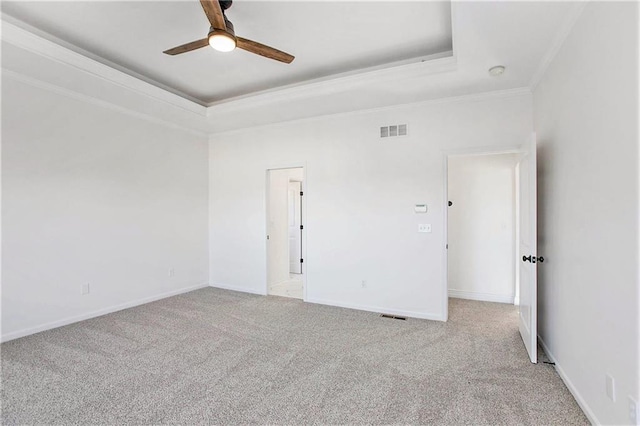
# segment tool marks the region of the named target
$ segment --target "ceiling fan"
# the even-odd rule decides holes
[[[223,52],[228,52],[233,50],[237,47],[255,54],[289,64],[294,60],[294,56],[260,43],[240,37],[235,35],[233,24],[227,18],[224,11],[232,6],[232,0],[199,0],[211,25],[207,38],[184,44],[162,52],[169,55],[175,55],[184,53],[204,47],[209,45],[216,50]]]

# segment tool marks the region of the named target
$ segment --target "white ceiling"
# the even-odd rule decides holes
[[[246,99],[222,103],[208,108],[210,131],[222,132],[280,122],[312,118],[325,115],[375,109],[391,106],[481,94],[503,95],[530,93],[530,89],[584,6],[584,2],[562,2],[474,1],[468,2],[454,2],[452,9],[454,56],[393,67],[382,73],[362,73],[343,78],[334,78],[296,88],[284,89],[264,94],[258,94]],[[506,72],[498,77],[489,76],[488,68],[500,64],[506,66]]]
[[[236,0],[226,15],[234,23],[236,34],[283,50],[297,57],[292,64],[287,65],[239,50],[229,53],[219,53],[208,47],[178,56],[163,55],[162,51],[180,44],[206,37],[209,25],[198,0],[184,1],[44,1],[2,1],[3,13],[80,48],[145,80],[204,105],[337,74],[452,51],[451,2],[399,1],[390,2],[280,1],[248,1]]]
[[[37,3],[2,3],[3,10],[29,22],[34,28],[25,28],[3,14],[2,45],[3,76],[7,72],[38,82],[115,105],[125,105],[130,109],[182,127],[211,134],[275,123],[405,104],[481,94],[496,96],[528,93],[584,7],[584,2],[533,2],[499,1],[435,3],[420,0],[400,5],[412,10],[433,11],[432,18],[440,12],[442,17],[428,23],[418,12],[394,20],[390,17],[401,10],[393,4],[367,1],[346,4],[332,1],[245,2],[238,0],[229,12],[239,34],[277,47],[298,56],[290,66],[239,51],[226,55],[207,48],[173,58],[157,52],[200,36],[201,25],[207,25],[197,0],[179,2],[121,2],[99,1],[92,4],[75,2]],[[207,108],[148,84],[87,58],[108,57],[108,52],[86,45],[87,39],[108,47],[115,53],[121,47],[119,70],[123,68],[125,56],[145,69],[127,69],[125,73],[146,72],[143,80],[163,74],[172,92],[191,90]],[[307,31],[342,7],[349,11],[341,14],[339,31],[344,45],[335,52],[322,43],[331,44],[324,31]],[[66,49],[64,41],[49,42],[39,31],[56,32],[46,25],[60,26],[74,17],[78,24],[64,24],[67,33],[77,33],[78,40],[67,39],[88,50],[78,55]],[[290,22],[270,30],[261,25],[250,29],[243,23],[278,13]],[[139,18],[158,27],[173,28],[171,34],[138,31],[138,39],[126,35]],[[97,22],[93,29],[80,18],[94,9],[109,10],[106,24],[95,16],[85,22]],[[34,18],[51,8],[61,19],[50,19],[47,25]],[[506,66],[506,73],[492,78],[487,69],[498,64]],[[319,50],[305,61],[308,50],[301,46],[309,42]],[[259,17],[241,18],[232,13],[243,11],[246,16],[259,9]],[[398,62],[404,55],[414,56],[423,45],[425,54]],[[405,34],[412,34],[418,42],[404,43]],[[450,32],[453,50],[425,57],[428,53],[451,48]],[[371,34],[383,41],[388,33],[394,42],[376,42]],[[154,61],[166,61],[166,67],[149,66]],[[359,61],[348,61],[350,51],[359,57]],[[306,34],[304,43],[301,36],[290,38],[289,33]],[[188,7],[190,18],[177,13]],[[189,20],[202,21],[190,30]],[[367,28],[366,22],[376,22],[376,28]],[[158,13],[165,20],[158,24]],[[156,17],[150,20],[145,11]],[[362,69],[377,64],[381,66]]]

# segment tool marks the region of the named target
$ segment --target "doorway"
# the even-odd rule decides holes
[[[516,153],[499,153],[495,154],[452,155],[448,157],[447,170],[447,192],[448,196],[447,219],[447,239],[448,249],[447,257],[448,297],[511,304],[517,304],[519,296],[519,280],[517,264],[518,254],[518,204],[517,167],[520,155]]]
[[[292,298],[303,299],[304,289],[304,226],[303,220],[304,204],[304,169],[300,167],[291,168],[273,169],[267,171],[267,294]]]
[[[495,262],[508,258],[512,259],[513,271],[507,275],[513,277],[513,304],[517,305],[518,329],[531,362],[537,363],[537,267],[544,262],[544,257],[537,254],[537,183],[536,134],[532,132],[527,141],[517,148],[495,151],[451,152],[444,155],[445,208],[444,213],[445,273],[443,301],[445,322],[449,314],[449,297],[455,297],[507,303],[512,303],[510,294],[506,293],[507,299],[495,300],[500,293],[479,291],[475,281],[465,282],[460,271],[467,269],[474,271],[473,278],[492,276]],[[459,156],[461,163],[469,162],[474,166],[479,165],[478,158],[503,164],[495,170],[507,168],[512,177],[497,184],[490,180],[490,172],[469,172],[467,178],[456,173],[456,160]],[[490,257],[496,250],[496,241],[489,238],[495,235],[502,235],[509,216],[513,217],[512,248],[508,255],[504,250],[502,257]],[[507,184],[514,190],[501,193],[511,193],[511,202],[494,203],[490,201],[494,193]],[[479,213],[482,208],[490,211],[497,205],[512,209],[513,215]],[[462,206],[453,199],[456,195],[466,193],[467,197],[476,198],[476,203]],[[465,245],[464,238],[475,239],[475,245]],[[496,157],[501,154],[517,154],[511,157]],[[489,236],[484,232],[488,229],[494,231]],[[463,236],[463,241],[456,237],[456,233]],[[509,279],[503,289],[509,289]],[[464,200],[466,195],[462,195],[458,200]],[[451,210],[457,206],[458,212]],[[496,222],[496,217],[504,220]],[[456,247],[461,248],[456,254]]]

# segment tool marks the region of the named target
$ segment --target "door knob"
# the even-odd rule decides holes
[[[528,261],[528,262],[532,262],[532,257],[531,255],[529,256],[523,256],[522,258],[523,262]]]
[[[535,263],[538,262],[543,263],[544,261],[544,257],[540,256],[541,257],[537,257],[532,255],[528,256],[522,256],[523,263],[527,261],[531,263]]]

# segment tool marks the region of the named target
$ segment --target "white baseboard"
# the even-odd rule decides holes
[[[218,283],[214,284],[211,284],[210,287],[218,288],[228,290],[246,293],[261,295],[267,295],[267,293],[263,290],[257,290],[249,288],[231,285],[225,284]]]
[[[401,310],[384,308],[384,307],[371,306],[348,303],[318,299],[304,299],[304,302],[326,305],[359,310],[382,313],[394,315],[403,316],[414,318],[441,321],[445,321],[445,318],[441,315],[431,314],[419,312]],[[224,284],[212,284],[211,287],[247,293],[262,295],[266,295],[265,290],[260,291],[253,289]]]
[[[448,292],[449,297],[456,298],[472,300],[494,302],[512,304],[514,304],[514,295],[505,295],[501,294],[485,293],[465,291],[452,289],[449,289]]]
[[[540,336],[537,336],[539,343],[547,355],[551,362],[555,362],[555,368],[564,383],[592,425],[600,425],[602,424],[597,418],[591,409],[573,384],[557,360],[544,341]]]
[[[169,297],[203,288],[208,287],[207,283],[167,292],[121,304],[79,315],[51,322],[36,326],[5,334],[0,337],[0,342],[5,342],[37,333],[48,330],[104,315],[125,309],[141,305]]]
[[[407,317],[414,318],[432,320],[441,321],[445,321],[444,317],[440,315],[404,310],[390,309],[382,307],[363,305],[319,299],[306,299],[305,302],[326,305],[351,309],[367,311]]]

